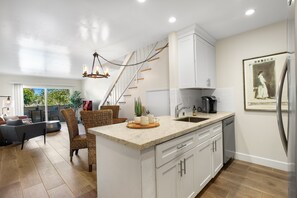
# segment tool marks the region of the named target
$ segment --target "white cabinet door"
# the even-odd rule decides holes
[[[189,35],[187,36],[182,38],[178,40],[178,58],[179,78],[179,87],[182,88],[186,88],[195,87],[196,82],[195,79],[195,67],[194,58],[195,54],[194,45],[194,35]]]
[[[207,57],[209,58],[205,59],[209,62],[207,63],[208,69],[208,74],[207,85],[208,88],[215,88],[216,86],[216,58],[215,47],[212,45],[208,43],[207,44]]]
[[[203,88],[207,88],[209,76],[208,67],[208,62],[210,61],[206,60],[209,58],[208,53],[208,43],[200,37],[196,35],[194,35],[195,41],[195,58],[196,74],[195,72],[196,78],[195,76],[196,82],[196,87]]]
[[[196,157],[195,156],[196,149],[193,149],[187,152],[181,157],[180,162],[183,162],[182,171],[183,174],[182,175],[180,178],[180,184],[179,197],[182,198],[194,198],[197,192],[195,188],[196,186],[195,180],[196,182],[195,173],[196,169],[195,160]]]
[[[203,188],[212,178],[212,143],[210,139],[209,140],[205,141],[199,145],[197,147],[196,167],[197,171],[196,172],[197,184],[197,188],[198,194]]]
[[[198,130],[196,133],[192,133],[188,135],[180,137],[157,146],[156,159],[164,157],[166,155],[170,155],[175,152],[176,158],[171,157],[161,163],[159,167],[156,165],[157,194],[157,198],[194,198],[213,177],[219,172],[223,165],[223,153],[222,130],[222,125],[221,121]],[[184,148],[183,152],[176,156],[175,147]],[[198,144],[198,146],[192,147]],[[196,140],[197,144],[194,143]]]
[[[196,194],[195,185],[196,178],[195,169],[195,156],[196,150],[192,149],[181,156],[171,161],[157,169],[157,198],[194,198]]]
[[[179,88],[215,88],[215,82],[216,74],[215,67],[215,47],[201,37],[195,34],[191,34],[179,39],[178,42],[178,57],[179,79]]]
[[[207,88],[215,88],[216,71],[215,68],[215,47],[202,38],[196,35],[195,36],[195,48],[196,50],[195,55],[196,75],[196,87]]]
[[[212,138],[213,146],[213,150],[212,161],[213,159],[212,166],[212,176],[215,177],[216,175],[220,170],[223,166],[223,148],[222,133],[220,133]]]
[[[174,160],[157,169],[157,198],[178,198],[178,185],[179,185],[181,165],[179,161],[175,160]]]

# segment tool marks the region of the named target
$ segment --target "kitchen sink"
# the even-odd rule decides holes
[[[193,117],[184,117],[182,118],[177,119],[174,121],[181,121],[188,122],[192,122],[196,123],[207,120],[208,119],[210,118]]]

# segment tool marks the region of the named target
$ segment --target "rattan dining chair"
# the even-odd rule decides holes
[[[67,124],[68,131],[69,133],[70,151],[70,161],[72,162],[73,153],[75,150],[75,154],[78,155],[78,150],[80,149],[87,148],[87,137],[85,134],[81,135],[79,133],[77,118],[75,116],[75,112],[72,110],[74,109],[65,109],[61,110],[61,112],[64,117]]]
[[[104,105],[106,106],[101,106],[101,110],[111,109],[113,112],[113,124],[121,123],[126,121],[128,119],[126,118],[119,118],[119,114],[120,106],[118,105]]]
[[[96,162],[96,140],[95,135],[89,133],[88,130],[89,128],[112,124],[112,120],[113,114],[112,110],[97,110],[93,111],[82,111],[80,112],[83,124],[84,124],[85,129],[87,136],[88,155],[89,171],[90,173],[92,170],[92,165],[97,163]]]

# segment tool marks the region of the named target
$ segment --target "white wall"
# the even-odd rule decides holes
[[[281,144],[276,121],[276,112],[258,112],[246,111],[244,110],[243,85],[243,69],[242,60],[248,58],[271,54],[280,52],[287,51],[287,39],[286,22],[280,22],[252,31],[218,41],[216,45],[217,77],[217,92],[220,98],[220,106],[223,107],[225,103],[229,108],[230,111],[235,111],[235,116],[236,144],[237,158],[270,166],[282,169],[286,169],[287,158]],[[221,90],[225,89],[229,92],[229,97]],[[234,102],[233,107],[230,103],[230,100]]]
[[[11,96],[13,95],[13,84],[15,83],[22,84],[25,86],[30,86],[51,87],[58,87],[69,88],[73,90],[76,90],[81,91],[81,80],[62,79],[60,78],[51,78],[31,76],[8,75],[6,74],[4,74],[6,75],[0,74],[0,85],[1,83],[0,95],[7,95]],[[2,101],[0,101],[0,106],[2,109]],[[14,99],[12,96],[12,99],[12,103]],[[6,98],[0,98],[0,100],[4,99]],[[9,111],[11,112],[10,115],[14,111]],[[13,106],[13,104],[10,105]]]

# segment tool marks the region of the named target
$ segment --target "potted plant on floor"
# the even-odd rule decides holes
[[[74,109],[77,119],[79,117],[78,110],[82,105],[83,103],[83,98],[81,96],[81,92],[77,91],[74,91],[72,95],[70,97],[70,107]],[[79,119],[78,120],[79,122]]]

